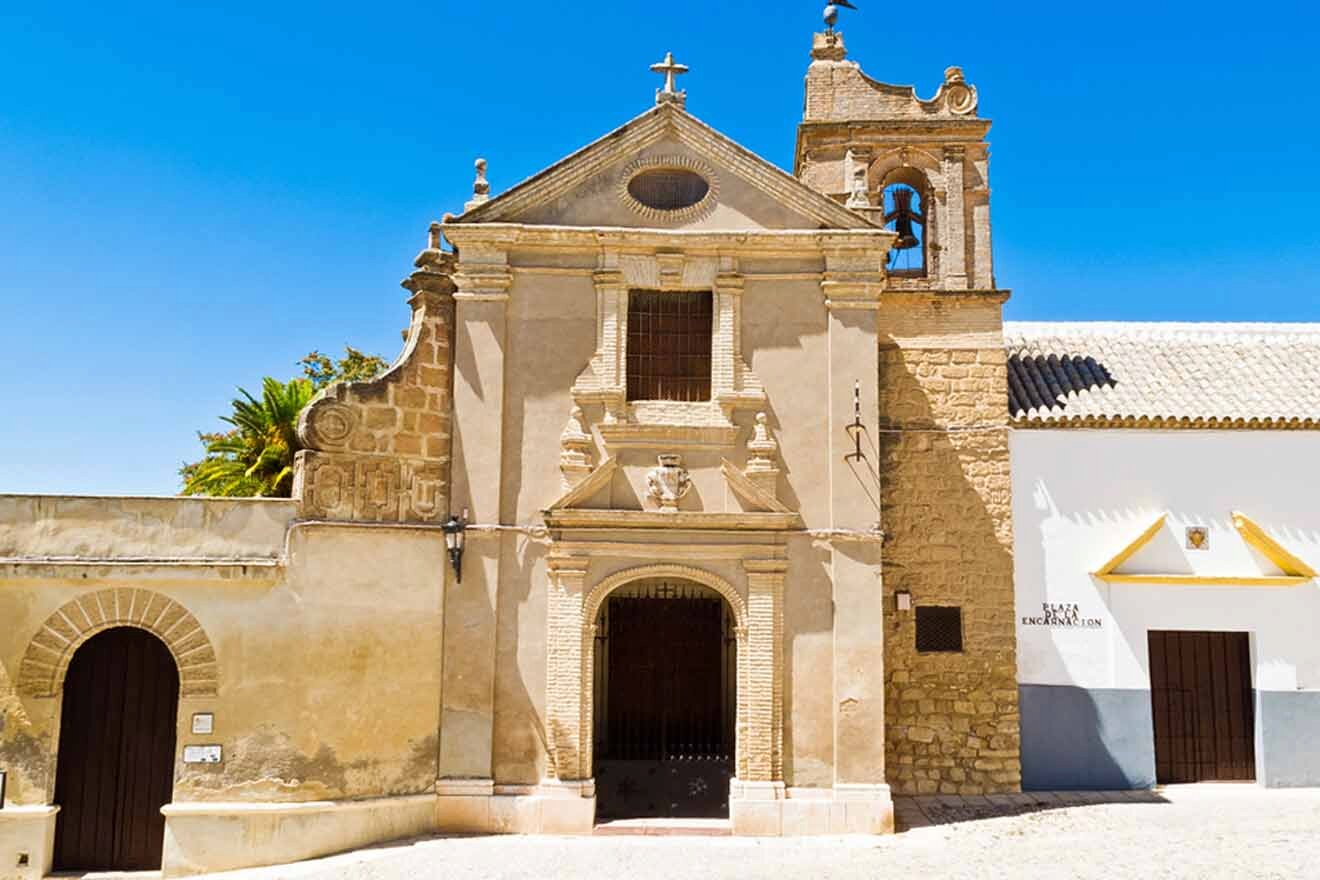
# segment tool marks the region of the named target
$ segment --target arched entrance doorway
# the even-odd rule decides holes
[[[728,817],[729,780],[733,776],[736,727],[737,643],[733,613],[719,592],[691,580],[653,578],[626,584],[608,595],[597,616],[593,657],[593,747],[598,819],[649,817]]]
[[[76,650],[65,676],[54,801],[59,805],[53,862],[56,870],[149,870],[160,868],[165,822],[160,810],[172,796],[179,674],[172,654],[159,638],[137,627],[114,627],[92,637]]]

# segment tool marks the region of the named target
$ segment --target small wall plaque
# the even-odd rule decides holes
[[[216,764],[222,761],[222,749],[220,745],[190,745],[184,747],[183,756],[184,763],[193,764]]]
[[[1187,549],[1194,550],[1208,550],[1209,540],[1208,529],[1205,527],[1194,526],[1186,528],[1186,543]]]
[[[214,715],[211,713],[197,713],[192,716],[191,732],[194,734],[209,734],[213,733],[214,727]]]

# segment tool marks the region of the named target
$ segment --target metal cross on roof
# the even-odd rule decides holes
[[[676,102],[682,105],[685,99],[685,91],[676,90],[675,76],[685,74],[690,69],[686,66],[675,62],[671,52],[667,52],[664,61],[651,65],[650,69],[654,72],[665,74],[665,83],[663,89],[657,90],[656,97],[657,103]]]

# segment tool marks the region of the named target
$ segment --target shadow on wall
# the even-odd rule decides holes
[[[1149,691],[1129,689],[1099,689],[1070,686],[1024,684],[1019,686],[1022,736],[1022,786],[1024,790],[1107,790],[1151,788],[1155,783],[1152,710]]]
[[[1070,685],[1020,684],[1023,789],[1028,791],[1144,789],[1155,785],[1155,764],[1152,708],[1148,689],[1087,688]],[[1048,486],[1037,480],[1030,497],[1015,497],[1014,520],[1017,546],[1037,543],[1042,577],[1050,568],[1047,524],[1063,516]],[[1067,664],[1053,639],[1031,639],[1029,661],[1047,668],[1066,668]],[[1115,624],[1112,620],[1097,635],[1097,650],[1109,652]],[[1040,601],[1050,601],[1050,593],[1043,582]],[[1107,596],[1098,591],[1094,599],[1108,607]],[[1040,656],[1048,644],[1052,657]],[[1102,547],[1096,551],[1103,558],[1109,551]]]
[[[914,606],[958,606],[962,608],[963,651],[958,653],[916,653],[915,614],[893,614],[886,636],[886,772],[896,794],[1015,792],[1019,785],[1019,728],[1012,548],[1011,491],[1007,431],[1002,399],[977,391],[987,382],[1003,382],[1003,356],[999,352],[904,349],[882,338],[880,354],[880,461],[885,608],[894,608],[894,592],[910,591]],[[948,432],[947,427],[977,429]]]

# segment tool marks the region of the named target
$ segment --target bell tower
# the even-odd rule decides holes
[[[846,57],[842,35],[832,30],[814,35],[802,123],[798,130],[795,173],[807,185],[898,233],[885,260],[885,283],[877,302],[876,459],[883,538],[878,579],[882,600],[885,686],[884,729],[886,780],[896,794],[976,794],[1017,791],[1021,779],[1012,550],[1012,492],[1006,402],[1008,381],[1001,312],[1009,291],[997,289],[992,264],[986,137],[990,123],[977,117],[977,94],[957,67],[949,67],[936,94],[923,101],[911,87],[877,83]]]
[[[913,87],[884,84],[866,76],[856,62],[847,59],[841,31],[814,34],[811,63],[806,78],[804,117],[798,129],[794,172],[803,183],[857,210],[884,216],[885,225],[901,235],[886,267],[893,287],[935,290],[989,290],[995,288],[990,233],[987,133],[991,122],[977,117],[977,94],[958,67],[947,68],[943,84],[928,101],[918,97]]]

